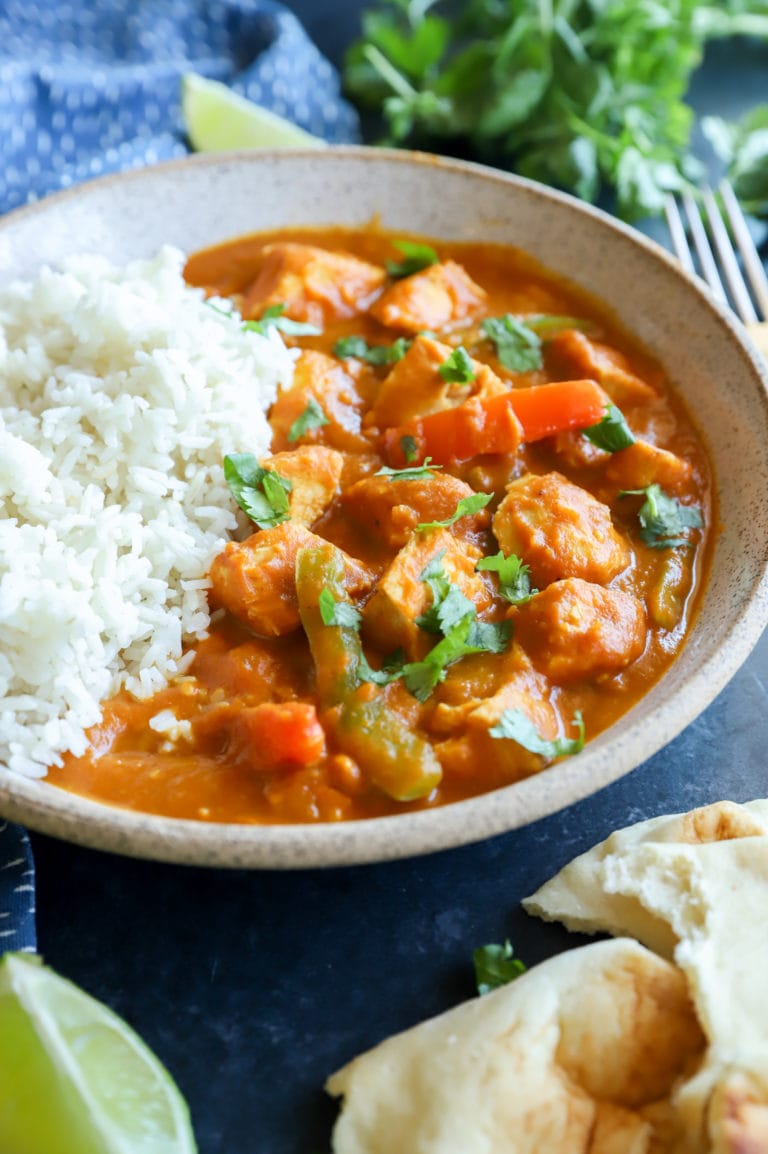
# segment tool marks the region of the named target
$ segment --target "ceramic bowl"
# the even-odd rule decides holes
[[[151,254],[165,242],[190,251],[242,234],[283,225],[364,224],[376,215],[385,227],[449,239],[496,241],[522,247],[549,269],[608,303],[616,316],[662,362],[704,434],[713,464],[722,528],[704,601],[682,654],[660,683],[631,711],[574,757],[519,783],[467,801],[429,811],[352,823],[270,827],[208,824],[149,816],[83,800],[40,781],[26,780],[0,767],[0,813],[39,831],[93,847],[162,860],[230,867],[298,867],[364,862],[413,855],[476,841],[523,825],[582,798],[622,776],[669,742],[713,700],[749,653],[768,620],[767,572],[768,562],[768,408],[766,371],[737,321],[681,270],[670,256],[635,231],[563,194],[488,168],[418,154],[353,148],[203,156],[90,183],[8,216],[0,224],[0,275],[31,273],[43,263],[55,263],[73,252],[100,252],[117,262]]]

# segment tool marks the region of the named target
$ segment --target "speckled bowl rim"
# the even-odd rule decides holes
[[[749,588],[743,592],[727,645],[721,645],[668,697],[650,708],[642,701],[618,723],[590,743],[581,754],[525,780],[469,800],[429,810],[388,817],[331,824],[275,825],[214,824],[153,816],[90,801],[0,768],[0,815],[32,829],[88,847],[160,861],[231,868],[299,868],[366,863],[408,857],[472,843],[514,829],[558,811],[616,781],[666,745],[714,699],[746,659],[768,622],[768,523],[760,528],[760,563]],[[660,247],[622,222],[568,195],[484,165],[418,153],[350,146],[318,150],[292,149],[275,152],[237,152],[200,155],[95,180],[54,195],[0,218],[0,240],[21,221],[45,217],[74,199],[86,199],[103,188],[143,184],[177,175],[180,180],[193,167],[216,168],[311,159],[317,166],[346,157],[351,165],[375,162],[463,174],[528,194],[600,223],[605,232],[644,250],[651,261],[665,265],[672,277],[687,282],[687,290],[701,300],[724,338],[736,346],[758,398],[768,439],[768,370],[738,321]]]

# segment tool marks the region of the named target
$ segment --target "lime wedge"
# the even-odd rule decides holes
[[[326,142],[320,138],[310,134],[289,121],[235,93],[225,85],[193,73],[187,73],[182,78],[182,110],[186,131],[193,148],[197,151],[216,151],[248,148],[323,147]]]
[[[187,1106],[167,1071],[132,1029],[109,1009],[43,965],[38,957],[10,952],[0,960],[0,1152],[11,1154],[194,1154],[196,1149]]]

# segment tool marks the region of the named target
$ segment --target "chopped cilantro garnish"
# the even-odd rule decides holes
[[[453,514],[446,519],[425,523],[419,523],[416,527],[417,532],[437,528],[446,528],[451,526],[463,517],[471,515],[483,509],[493,498],[493,494],[478,492],[464,498],[460,499]]]
[[[497,654],[503,652],[507,649],[512,633],[512,622],[504,621],[495,623],[479,621],[475,621],[470,632],[469,641],[476,651],[488,652]]]
[[[358,610],[351,604],[345,601],[337,601],[330,589],[324,588],[319,595],[318,604],[323,623],[328,626],[339,626],[356,630],[359,628],[361,616]]]
[[[493,623],[477,622],[475,607],[458,586],[451,582],[441,564],[446,550],[441,550],[431,560],[419,577],[429,587],[433,598],[431,607],[416,619],[416,624],[423,629],[443,636],[422,661],[409,663],[403,666],[402,673],[407,688],[421,701],[425,701],[439,682],[443,680],[449,666],[468,654],[482,652],[503,653],[511,636],[510,622]]]
[[[403,664],[402,650],[398,650],[383,663],[380,671],[372,668],[361,648],[359,655],[357,672],[359,681],[369,682],[379,685],[388,685],[401,675]]]
[[[384,466],[376,472],[375,476],[386,476],[393,480],[399,479],[406,480],[422,479],[431,476],[434,470],[442,469],[441,465],[431,464],[432,458],[427,456],[420,466],[412,466],[400,469],[394,469],[387,466]]]
[[[473,950],[473,961],[478,994],[484,995],[512,981],[526,971],[527,967],[520,959],[514,956],[514,950],[507,939],[503,944],[491,943]]]
[[[415,619],[417,626],[433,633],[442,633],[437,615],[437,609],[447,596],[452,586],[442,564],[447,549],[443,548],[434,555],[422,571],[419,578],[428,588],[432,596],[432,603],[429,609]],[[469,607],[465,612],[471,611],[472,605],[468,602]]]
[[[407,241],[397,241],[394,245],[403,255],[404,259],[398,262],[388,261],[386,267],[388,275],[395,279],[400,279],[414,274],[438,262],[439,258],[436,252],[431,246]]]
[[[402,359],[409,349],[412,342],[404,337],[397,338],[391,345],[369,345],[365,338],[355,335],[339,338],[333,346],[333,352],[336,357],[343,359],[354,357],[362,360],[371,365],[391,365]]]
[[[329,424],[329,420],[320,405],[314,398],[310,397],[305,409],[291,425],[287,434],[287,440],[292,444],[310,430]]]
[[[440,642],[433,647],[422,661],[406,664],[402,671],[405,685],[418,700],[424,702],[446,675],[448,667],[467,655],[483,652],[503,653],[511,637],[511,626],[509,622],[502,622],[497,624],[479,623],[474,619],[474,606],[472,613],[468,613],[453,626]]]
[[[317,336],[322,334],[322,330],[313,324],[295,321],[283,315],[286,307],[283,303],[266,308],[260,318],[243,322],[242,327],[244,331],[250,331],[265,335],[269,328],[274,328],[285,335],[292,336]]]
[[[531,586],[529,575],[529,566],[523,563],[520,557],[514,554],[505,557],[504,553],[501,551],[495,555],[485,557],[476,563],[476,570],[496,572],[498,576],[499,594],[512,604],[525,604],[539,591]]]
[[[355,634],[359,634],[361,614],[350,602],[336,599],[330,589],[326,587],[321,592],[318,599],[318,606],[323,624],[327,626],[335,626],[350,630]],[[387,685],[401,675],[402,664],[402,652],[398,650],[389,657],[380,670],[375,670],[369,663],[357,636],[354,643],[357,682],[371,682],[378,685]],[[351,645],[352,641],[348,634],[346,644]]]
[[[640,536],[644,543],[655,549],[689,547],[691,543],[683,532],[690,528],[701,528],[703,524],[702,514],[697,506],[686,506],[664,493],[659,484],[653,484],[641,489],[620,491],[619,497],[631,495],[642,495],[645,499],[637,513],[641,528]]]
[[[475,374],[471,358],[463,346],[458,346],[439,367],[438,371],[440,375],[446,382],[459,383],[469,383],[475,379]]]
[[[442,566],[442,560],[447,550],[443,549],[435,555],[421,573],[420,580],[427,585],[432,595],[432,603],[429,609],[414,620],[416,624],[427,631],[445,636],[467,615],[475,616],[475,607],[458,586],[451,582]]]
[[[534,330],[508,313],[503,316],[486,318],[482,323],[481,328],[483,335],[495,345],[497,357],[503,366],[515,372],[524,372],[537,369],[542,366],[542,339]]]
[[[490,736],[501,739],[510,739],[529,751],[542,756],[549,760],[578,753],[583,748],[585,740],[585,728],[581,711],[575,711],[572,723],[578,729],[578,737],[573,739],[557,738],[551,741],[542,737],[527,714],[519,709],[506,709],[501,715],[498,724],[489,729]]]
[[[288,496],[292,488],[291,482],[277,473],[263,468],[252,454],[232,454],[224,457],[223,465],[225,480],[235,501],[261,529],[273,527],[289,518],[289,503]]]
[[[409,464],[416,460],[418,453],[418,448],[414,437],[407,435],[403,435],[400,440],[400,444],[405,461]]]
[[[582,430],[583,434],[588,440],[599,448],[611,453],[617,452],[635,443],[635,439],[620,409],[612,404],[608,404],[603,417],[600,422]]]

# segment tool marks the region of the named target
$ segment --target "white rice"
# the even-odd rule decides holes
[[[150,695],[183,669],[182,644],[201,637],[209,624],[206,575],[213,557],[238,526],[236,510],[223,478],[222,457],[229,452],[265,453],[271,437],[264,411],[275,399],[278,383],[290,384],[294,358],[274,329],[266,337],[245,331],[182,281],[183,254],[166,248],[153,259],[116,269],[100,257],[76,258],[57,271],[45,268],[34,280],[14,283],[0,291],[0,763],[28,776],[39,776],[67,750],[80,755],[87,746],[84,730],[101,717],[100,703],[123,686],[139,696]]]

